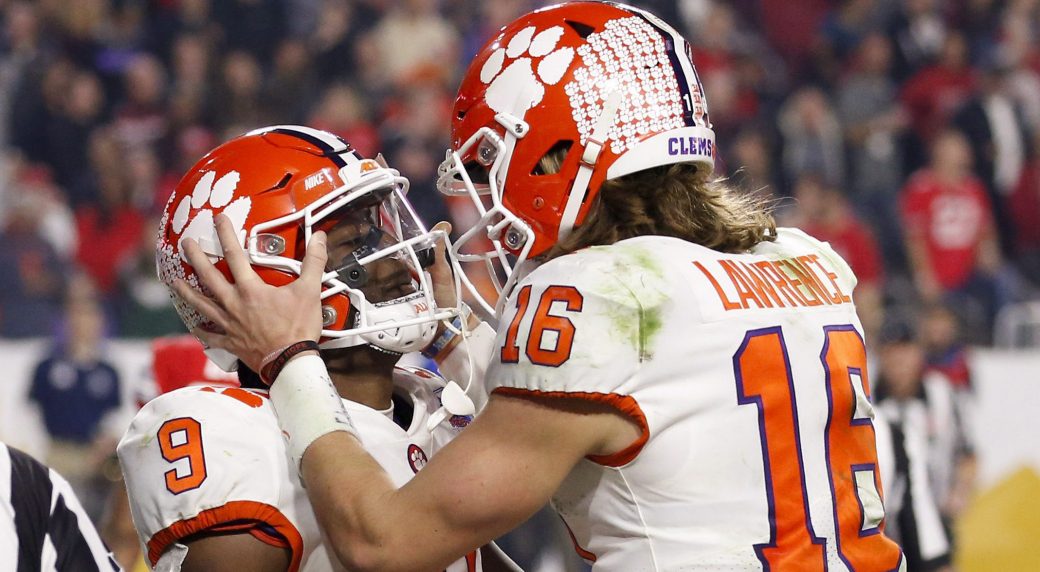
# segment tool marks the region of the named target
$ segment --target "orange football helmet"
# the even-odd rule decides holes
[[[648,12],[620,4],[601,2],[569,2],[526,14],[508,25],[477,54],[466,73],[453,108],[452,147],[440,169],[438,188],[446,194],[470,197],[477,211],[477,223],[461,235],[454,247],[460,262],[483,262],[501,292],[508,292],[518,277],[513,268],[541,254],[581,224],[603,181],[662,165],[690,161],[710,171],[714,168],[714,140],[703,89],[692,61],[690,47],[678,32]],[[538,161],[548,154],[565,152],[559,172],[542,173]],[[467,288],[479,299],[472,282],[466,279]]]
[[[323,278],[321,347],[325,349],[369,344],[386,351],[401,353],[421,350],[432,340],[438,321],[454,319],[459,309],[436,307],[431,280],[424,268],[433,262],[435,241],[447,241],[446,232],[426,230],[405,197],[409,181],[380,161],[360,157],[347,142],[330,133],[301,126],[274,126],[251,132],[215,148],[191,168],[176,187],[165,208],[159,230],[156,255],[159,278],[169,287],[179,278],[204,291],[191,265],[183,254],[182,242],[193,238],[216,265],[230,279],[212,218],[220,212],[231,218],[254,269],[267,284],[284,285],[299,275],[308,241],[316,230],[328,230],[349,214],[365,229],[352,243],[352,252],[341,261],[332,260]],[[397,272],[400,282],[391,288],[375,283],[373,269],[387,259],[397,260],[408,272]],[[177,310],[188,329],[216,327],[170,290]],[[210,358],[230,372],[237,360],[225,352],[209,350]],[[408,293],[385,301],[387,291]]]

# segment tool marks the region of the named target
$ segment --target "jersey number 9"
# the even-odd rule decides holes
[[[176,463],[185,459],[188,461],[164,473],[167,490],[175,495],[198,488],[207,477],[200,423],[191,417],[167,420],[160,428],[157,435],[163,459],[170,463]]]

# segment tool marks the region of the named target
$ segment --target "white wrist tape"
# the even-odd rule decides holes
[[[298,471],[306,448],[320,437],[331,432],[344,431],[357,437],[357,433],[330,378],[324,363],[318,355],[305,355],[294,358],[286,364],[272,386],[269,395],[278,417],[279,424],[287,441],[288,452]]]

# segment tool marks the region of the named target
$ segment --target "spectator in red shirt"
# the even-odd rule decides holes
[[[884,275],[879,250],[872,230],[857,217],[843,194],[820,177],[813,174],[805,174],[795,183],[794,192],[796,206],[790,214],[790,219],[782,222],[799,228],[818,239],[828,243],[850,265],[858,280],[855,292],[857,310],[868,340],[874,339],[884,319],[883,299],[882,295]]]
[[[114,125],[116,136],[129,147],[153,145],[166,135],[169,127],[166,112],[166,94],[167,84],[166,69],[161,61],[153,56],[145,54],[134,57],[127,67],[123,78],[125,95],[125,99],[115,110]]]
[[[960,106],[968,100],[975,86],[975,76],[968,64],[968,52],[964,37],[954,32],[946,38],[940,59],[937,64],[922,69],[908,80],[904,86],[901,97],[911,114],[914,129],[923,140],[930,140]]]
[[[952,33],[945,39],[938,63],[922,69],[907,80],[902,89],[900,99],[910,114],[913,133],[918,143],[927,146],[944,127],[954,115],[971,97],[976,83],[974,72],[968,65],[968,48],[962,34]],[[909,166],[918,166],[925,161],[925,157],[908,157]],[[907,151],[912,153],[915,148],[923,149],[927,147],[909,145]]]
[[[139,239],[145,221],[141,214],[130,202],[124,150],[109,132],[101,131],[92,138],[90,152],[96,175],[96,183],[99,203],[82,206],[75,213],[78,241],[76,260],[94,282],[102,294],[107,297],[114,293],[119,268],[126,259],[133,256],[140,243]]]
[[[990,202],[981,182],[972,175],[971,149],[966,139],[960,132],[949,130],[939,134],[932,147],[932,159],[930,165],[912,175],[902,192],[901,203],[906,248],[912,274],[920,295],[928,302],[936,302],[944,298],[964,298],[981,310],[988,323],[1007,297],[998,277],[1002,264],[994,227]]]

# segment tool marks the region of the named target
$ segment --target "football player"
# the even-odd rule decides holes
[[[217,147],[188,171],[169,200],[162,219],[157,246],[158,272],[167,285],[183,279],[206,294],[182,248],[189,239],[204,259],[219,262],[232,241],[250,253],[239,261],[256,269],[253,279],[281,285],[298,275],[316,278],[322,307],[315,307],[317,332],[308,348],[319,348],[331,378],[330,393],[349,410],[364,446],[397,486],[409,480],[436,451],[467,425],[475,408],[487,400],[477,383],[468,397],[460,387],[422,369],[394,367],[402,354],[430,346],[442,321],[459,323],[458,308],[436,302],[429,272],[448,273],[442,228],[427,232],[406,201],[407,180],[381,162],[360,157],[346,142],[328,133],[299,126],[280,126],[255,131]],[[149,401],[138,414],[118,447],[136,528],[150,566],[165,570],[204,571],[329,571],[337,569],[322,537],[296,468],[292,466],[268,396],[252,371],[239,369],[242,387],[210,384],[180,388]],[[186,325],[196,331],[215,327],[174,294],[175,304]],[[446,564],[449,571],[481,570],[482,555],[472,552]],[[294,349],[283,348],[255,370],[261,376],[274,375]],[[329,266],[301,263],[307,250],[320,249]],[[180,359],[205,375],[202,355],[184,354]],[[230,370],[235,359],[211,349],[208,356]],[[453,370],[450,360],[441,364],[445,371]],[[425,550],[420,543],[402,550]],[[220,292],[213,291],[215,305],[220,303]],[[464,378],[464,366],[453,369]]]
[[[157,339],[151,345],[152,362],[137,381],[133,393],[138,410],[157,396],[188,386],[203,385],[225,387],[240,387],[236,372],[226,372],[209,360],[198,340],[189,333]],[[125,483],[121,480],[113,483],[99,527],[102,538],[125,569],[131,570],[143,567],[143,561],[139,562],[141,556],[137,533],[133,525]]]
[[[855,276],[832,248],[795,229],[777,229],[767,210],[712,177],[717,152],[708,109],[687,43],[674,29],[645,11],[613,3],[569,2],[527,14],[505,27],[474,59],[462,83],[452,114],[453,143],[439,181],[443,191],[470,197],[480,221],[454,244],[460,259],[486,262],[502,282],[497,339],[485,382],[493,395],[473,424],[400,489],[361,448],[336,401],[324,399],[323,364],[313,356],[296,357],[272,386],[272,400],[284,431],[310,440],[302,455],[302,474],[331,545],[349,569],[417,570],[439,565],[513,527],[549,499],[569,528],[577,551],[599,571],[659,570],[886,571],[906,569],[901,549],[883,534],[885,522],[862,330],[852,299]],[[278,314],[256,312],[254,299],[274,307],[315,305],[298,280],[293,289],[257,285],[245,267],[233,286],[211,273],[211,287],[227,294],[217,324],[247,320],[251,327],[203,337],[255,364],[257,356],[298,340],[314,339],[309,329]],[[405,549],[416,542],[432,548],[422,553]]]

